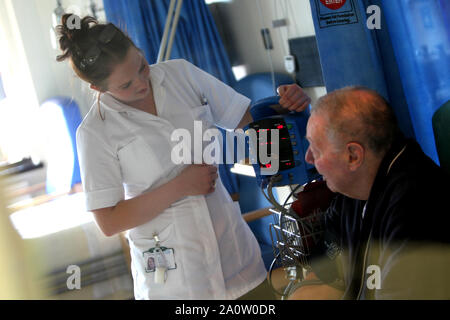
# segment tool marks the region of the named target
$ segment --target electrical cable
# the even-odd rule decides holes
[[[275,79],[275,75],[272,57],[269,48],[266,49],[268,55],[271,73],[272,83],[273,91],[273,95],[276,96],[277,95]],[[264,21],[262,13],[261,5],[259,0],[255,0],[257,4],[258,10],[259,15],[262,27],[264,27]]]
[[[288,297],[291,290],[295,282],[295,280],[291,280],[287,286],[286,287],[284,291],[284,295],[282,296],[281,300],[284,300],[285,297]]]
[[[268,279],[269,285],[273,292],[274,292],[279,295],[283,297],[284,295],[284,293],[281,293],[276,290],[273,286],[272,281],[272,274],[274,266],[277,260],[281,253],[279,252],[274,259],[271,264],[269,268],[269,272]]]
[[[298,185],[293,189],[291,189],[291,191],[287,198],[286,199],[283,205],[283,207],[285,207],[288,201],[292,196],[299,188],[303,187],[303,185]]]

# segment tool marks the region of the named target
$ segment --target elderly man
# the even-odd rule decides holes
[[[301,287],[291,294],[290,299],[340,298],[347,299],[450,299],[450,256],[449,252],[450,234],[450,210],[446,199],[450,197],[449,177],[425,155],[415,141],[405,139],[399,132],[393,112],[387,102],[377,93],[364,87],[348,87],[333,92],[319,99],[313,108],[307,127],[307,138],[311,144],[306,155],[306,161],[313,164],[326,181],[327,187],[337,194],[324,218],[325,232],[324,239],[316,248],[312,261],[312,271],[308,279],[320,278],[326,285]]]

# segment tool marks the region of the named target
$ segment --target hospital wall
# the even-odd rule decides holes
[[[53,48],[51,31],[52,25],[52,13],[56,5],[56,1],[52,0],[4,0],[7,4],[9,12],[15,21],[15,25],[10,25],[9,28],[16,29],[11,34],[20,35],[20,37],[15,36],[15,41],[19,41],[27,61],[20,61],[27,65],[33,84],[33,88],[39,105],[43,103],[46,99],[59,95],[72,97],[79,102],[82,113],[86,113],[91,97],[86,97],[87,87],[74,74],[67,63],[60,63],[56,62],[56,57],[61,51]],[[84,0],[65,0],[62,5],[66,7],[73,5],[83,9],[88,2]]]
[[[1,0],[0,7],[2,21],[0,21],[4,40],[12,50],[8,59],[8,64],[5,68],[11,72],[10,83],[12,89],[8,97],[12,102],[14,109],[14,116],[9,121],[14,122],[17,127],[15,131],[22,134],[25,138],[19,143],[31,146],[33,155],[44,161],[46,160],[45,149],[45,139],[40,136],[42,129],[37,121],[39,113],[39,106],[48,99],[57,96],[64,96],[73,98],[79,105],[81,113],[85,115],[94,101],[94,97],[87,84],[78,79],[67,63],[57,63],[56,56],[61,52],[57,49],[57,45],[52,38],[52,14],[57,2],[53,0]],[[66,8],[72,5],[80,8],[83,14],[87,14],[89,1],[83,0],[63,0],[62,4]]]
[[[270,50],[274,71],[286,73],[284,66],[284,58],[289,52],[288,40],[293,38],[314,36],[315,32],[309,0],[235,0],[227,2],[221,2],[209,5],[219,30],[227,46],[232,64],[237,65],[245,65],[248,74],[271,71],[271,64],[261,36],[261,28],[269,28],[273,43],[273,50]],[[325,87],[305,88],[313,101],[326,93]],[[286,19],[287,26],[273,28],[273,20]]]

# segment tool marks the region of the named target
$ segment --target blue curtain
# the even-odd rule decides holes
[[[426,154],[439,164],[436,150],[432,126],[432,116],[438,108],[450,99],[450,2],[446,0],[383,0],[370,2],[379,3],[386,22],[386,28],[389,34],[401,78],[401,82],[408,105],[416,137]]]
[[[343,6],[338,9],[326,8],[321,0],[310,0],[325,83],[328,91],[354,84],[364,85],[376,90],[389,100],[395,111],[400,127],[406,136],[416,138],[426,154],[439,164],[432,127],[432,117],[437,108],[450,99],[450,43],[449,12],[450,4],[448,0],[346,0]],[[381,10],[381,29],[368,29],[366,22],[368,18],[366,11],[369,5],[377,5]],[[336,16],[346,18],[339,21],[335,20]]]
[[[181,11],[180,17],[171,55],[171,59],[182,58],[187,60],[226,83],[232,86],[235,82],[230,63],[209,8],[203,1],[195,0],[184,0]],[[145,52],[147,60],[151,63],[155,63],[157,58],[167,16],[170,0],[149,1],[145,0],[104,0],[104,7],[108,21],[113,23],[126,31],[138,47]]]
[[[172,59],[183,58],[229,85],[233,87],[236,81],[231,69],[231,65],[209,9],[204,1],[194,0],[184,0],[170,58]],[[144,0],[104,0],[104,8],[108,21],[113,23],[128,33],[131,38],[139,48],[143,50],[149,63],[156,62],[167,17],[170,0],[160,0],[156,1]],[[238,181],[235,175],[230,172],[231,165],[220,165],[219,170],[223,182],[229,193],[235,193],[239,191]]]

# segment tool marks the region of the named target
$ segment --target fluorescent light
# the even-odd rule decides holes
[[[247,65],[240,65],[232,67],[232,71],[237,81],[238,81],[247,76],[248,72],[246,66]]]

